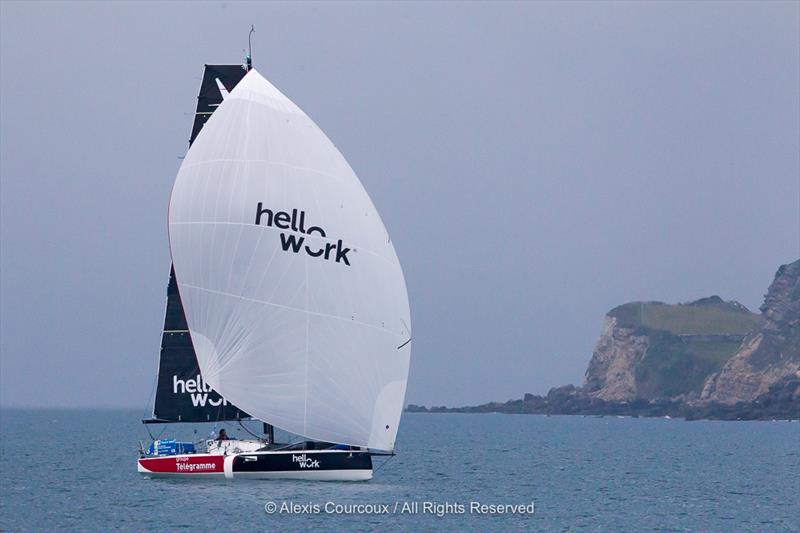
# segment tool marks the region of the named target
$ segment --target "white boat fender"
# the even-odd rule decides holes
[[[226,479],[232,480],[234,476],[233,473],[233,466],[235,459],[237,456],[233,454],[224,456],[224,461],[223,465],[224,475]]]

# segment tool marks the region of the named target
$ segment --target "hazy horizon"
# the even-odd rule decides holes
[[[716,294],[757,310],[778,266],[800,258],[800,4],[795,2],[615,3],[202,3],[78,3],[0,2],[0,406],[144,408],[155,380],[169,266],[166,223],[167,198],[187,144],[203,63],[240,63],[252,23],[254,66],[311,116],[347,158],[380,212],[404,268],[412,311],[413,348],[406,404],[464,405],[512,399],[581,381],[607,310],[631,300],[685,302]]]

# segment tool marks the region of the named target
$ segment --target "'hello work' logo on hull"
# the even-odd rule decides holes
[[[262,202],[258,202],[255,219],[255,225],[264,225],[284,230],[289,230],[306,235],[317,235],[327,239],[327,235],[323,228],[316,226],[305,227],[305,211],[294,209],[290,213],[283,211],[274,212],[268,208],[264,208]],[[326,260],[330,260],[350,266],[347,254],[352,249],[344,247],[342,239],[338,239],[336,243],[326,243],[320,248],[313,247],[308,244],[304,245],[307,238],[281,232],[280,237],[282,250],[297,253],[303,250],[312,257],[320,257]]]

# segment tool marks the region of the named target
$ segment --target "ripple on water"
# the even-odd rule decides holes
[[[800,425],[765,422],[689,423],[678,420],[440,414],[405,414],[398,441],[398,456],[379,471],[375,479],[367,483],[322,483],[282,481],[238,483],[204,483],[142,479],[135,471],[135,455],[129,452],[146,434],[138,422],[141,412],[107,411],[5,411],[0,429],[3,442],[0,530],[44,530],[53,528],[97,530],[200,529],[261,530],[301,531],[316,528],[361,531],[401,527],[413,530],[478,529],[488,531],[528,530],[547,531],[588,530],[593,531],[790,530],[799,523],[800,493],[794,472],[798,472]],[[535,517],[498,517],[479,519],[462,516],[267,516],[262,507],[267,500],[309,503],[391,503],[395,501],[480,501],[484,503],[536,502]],[[63,435],[61,446],[49,446],[45,453],[30,448],[30,442],[51,442],[53,434]],[[192,428],[171,428],[170,432],[186,431],[190,439]],[[15,460],[9,460],[10,450],[18,450]],[[99,445],[87,448],[86,439]]]

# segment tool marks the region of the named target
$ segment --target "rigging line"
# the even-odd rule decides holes
[[[401,318],[401,322],[406,329],[410,339],[412,337],[412,333],[408,325],[405,321],[405,320]]]
[[[150,430],[149,424],[146,424],[145,426],[150,437],[152,441],[154,441],[158,440],[170,424],[164,424],[161,430],[155,438]]]
[[[241,427],[249,434],[258,440],[262,440],[263,439],[259,436],[253,433],[242,423],[241,419],[237,419],[238,422]]]
[[[395,457],[396,454],[392,453],[378,468],[373,470],[373,475],[374,475],[388,463],[391,459]]]
[[[220,395],[222,399],[219,406],[218,405],[217,419],[219,422],[219,420],[224,418],[226,413],[225,412],[225,399]]]
[[[155,393],[158,377],[158,372],[153,380],[153,384],[146,403],[142,417],[144,419],[147,415],[148,409],[150,405],[150,399],[153,398],[153,410],[154,412],[155,402],[154,393]],[[159,358],[160,360],[160,353]]]

